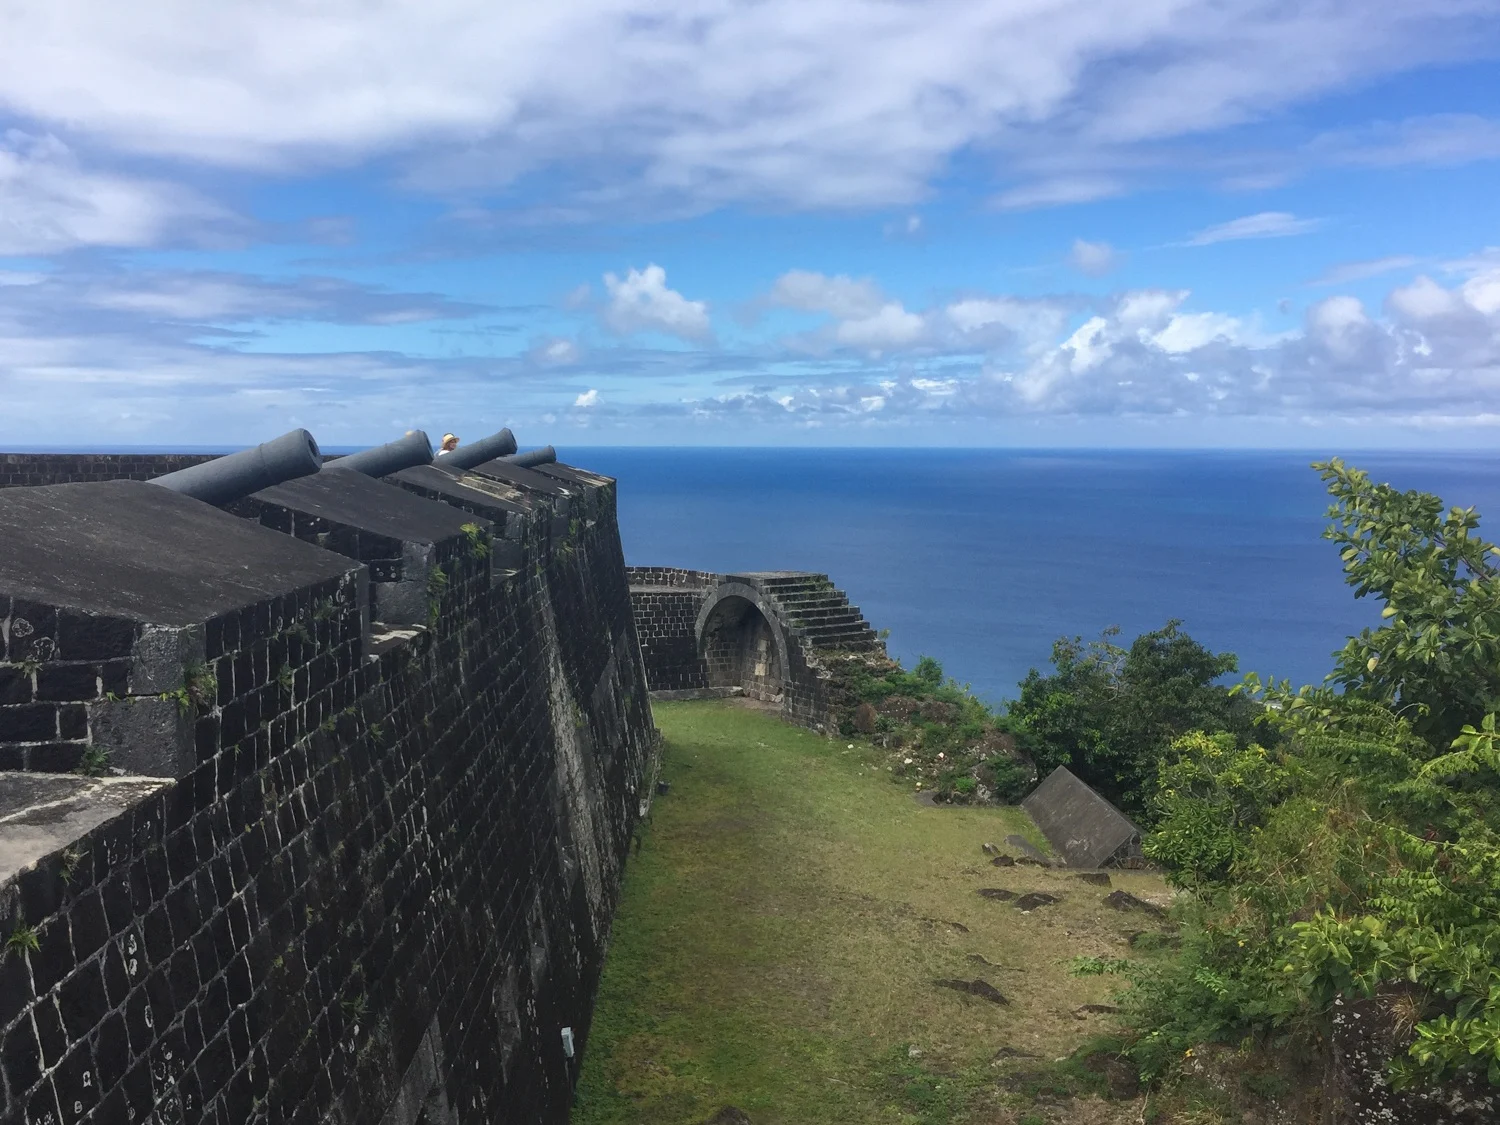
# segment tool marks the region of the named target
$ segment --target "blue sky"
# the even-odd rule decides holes
[[[1500,426],[1500,9],[1496,0],[1196,0],[951,2],[710,0],[672,6],[593,0],[526,7],[455,0],[320,3],[59,0],[0,11],[0,445],[246,444],[303,425],[330,447],[385,441],[410,427],[475,436],[511,424],[523,444],[1286,446],[1299,448],[1492,447]]]

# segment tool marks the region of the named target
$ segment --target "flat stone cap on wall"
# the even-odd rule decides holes
[[[252,494],[248,498],[404,542],[434,544],[461,534],[464,525],[477,523],[488,531],[490,521],[465,514],[447,504],[435,503],[356,472],[323,472],[276,485]]]
[[[343,577],[351,568],[347,559],[229,514],[203,502],[148,483],[123,480],[0,490],[0,597],[8,596],[56,607],[169,626],[187,626],[295,590]]]
[[[532,469],[516,465],[503,459],[495,459],[459,471],[467,474],[459,479],[467,479],[474,474],[502,482],[522,490],[557,498],[566,498],[575,491],[578,487]],[[435,467],[445,471],[453,471],[438,463]]]
[[[1021,804],[1027,811],[1053,847],[1062,854],[1071,867],[1100,867],[1121,856],[1139,854],[1140,831],[1122,812],[1064,767],[1059,765]]]
[[[489,517],[503,523],[508,514],[524,514],[536,510],[539,502],[517,489],[485,477],[461,473],[457,475],[430,465],[406,469],[382,479],[418,493],[441,498],[448,503]]]
[[[616,479],[558,461],[533,467],[531,471],[568,483],[596,487],[609,487],[616,484]]]
[[[101,823],[114,818],[130,806],[172,782],[165,778],[137,777],[103,778],[26,773],[0,773],[0,885],[47,854],[62,850]]]

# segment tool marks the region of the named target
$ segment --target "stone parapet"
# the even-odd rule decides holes
[[[1,564],[0,747],[26,747],[11,767],[102,769],[99,779],[61,773],[0,773],[0,931],[12,941],[0,961],[0,1122],[378,1122],[448,1110],[472,1121],[566,1122],[628,843],[650,800],[656,746],[616,525],[612,482],[572,469],[569,519],[558,529],[554,493],[467,474],[412,488],[356,478],[265,490],[242,518],[165,490],[125,482],[0,491],[0,540],[17,553]],[[396,548],[426,547],[422,622],[382,623],[369,580]],[[83,708],[79,762],[31,760],[33,707],[50,706],[56,745]],[[144,751],[164,739],[173,752],[155,759]]]

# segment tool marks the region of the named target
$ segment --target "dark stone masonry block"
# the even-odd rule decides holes
[[[258,523],[154,487],[123,481],[0,491],[0,609],[13,640],[0,661],[0,705],[47,738],[21,742],[0,719],[0,761],[23,765],[45,745],[107,751],[107,765],[156,775],[90,778],[22,773],[0,777],[0,817],[52,819],[22,848],[0,837],[0,903],[13,902],[37,932],[38,949],[0,962],[0,1125],[73,1122],[385,1122],[395,1105],[466,1106],[464,1120],[565,1123],[578,1064],[562,1057],[561,1028],[583,1048],[628,844],[653,790],[655,738],[615,517],[613,481],[564,466],[552,474],[408,472],[412,481],[312,479],[260,493]],[[445,579],[423,583],[420,620],[397,629],[372,610],[370,571],[395,584],[425,565]],[[126,466],[79,461],[70,480]],[[478,550],[468,524],[487,532],[490,550]]]

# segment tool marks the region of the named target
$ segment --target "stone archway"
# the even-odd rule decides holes
[[[789,669],[786,639],[772,612],[755,588],[745,584],[731,582],[720,585],[707,600],[698,615],[696,631],[699,651],[705,662],[709,688],[740,688],[746,696],[769,702],[781,703]]]

